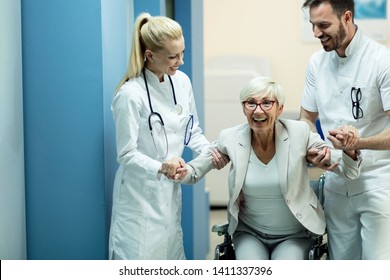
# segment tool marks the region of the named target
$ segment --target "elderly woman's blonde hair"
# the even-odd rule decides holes
[[[274,99],[278,102],[279,106],[283,105],[285,101],[285,96],[282,87],[277,83],[268,77],[263,76],[261,77],[257,77],[250,80],[243,88],[240,93],[240,101],[242,102],[247,100],[252,97],[268,97]]]
[[[164,48],[164,45],[167,41],[181,39],[183,36],[182,29],[179,23],[165,16],[152,16],[148,13],[141,13],[137,18],[135,22],[129,61],[128,68],[124,76],[118,85],[115,92],[117,92],[122,85],[128,80],[139,76],[145,63],[145,51],[148,49],[154,52],[158,51]]]

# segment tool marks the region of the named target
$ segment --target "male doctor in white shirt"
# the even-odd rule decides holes
[[[309,8],[314,36],[320,40],[323,49],[313,54],[308,65],[300,118],[309,123],[314,131],[317,117],[325,134],[346,136],[341,128],[346,125],[352,125],[358,129],[360,138],[351,144],[346,144],[350,148],[362,150],[362,172],[358,179],[348,181],[331,171],[327,176],[325,208],[328,236],[330,259],[390,259],[390,115],[390,50],[365,36],[354,22],[354,0],[306,0],[302,8]],[[308,161],[316,165],[318,161],[308,154]]]

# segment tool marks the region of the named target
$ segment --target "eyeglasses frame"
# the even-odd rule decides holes
[[[360,106],[360,102],[362,98],[362,93],[360,88],[352,87],[351,90],[352,111],[352,114],[355,120],[362,118],[363,118],[364,114],[362,109]],[[359,114],[360,112],[361,114],[361,115]]]
[[[262,109],[261,110],[265,111],[269,111],[273,108],[274,104],[278,102],[279,101],[273,100],[265,100],[261,102],[257,102],[250,100],[245,100],[247,101],[243,101],[242,104],[246,110],[253,112],[256,111],[256,110],[258,106]],[[252,102],[256,104],[256,107],[254,109],[250,109],[246,107],[246,105],[248,102]],[[265,102],[271,102],[272,104],[270,108],[268,109],[264,109],[262,106],[262,104]]]

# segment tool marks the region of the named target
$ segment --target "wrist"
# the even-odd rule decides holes
[[[358,159],[357,158],[357,151],[355,150],[344,150],[343,152],[348,155],[348,156],[354,160]]]
[[[344,150],[342,151],[352,159],[356,161],[357,160],[359,160],[360,156],[360,150]]]
[[[166,172],[167,171],[163,171],[163,166],[162,164],[158,171],[158,174],[164,174],[165,176]]]

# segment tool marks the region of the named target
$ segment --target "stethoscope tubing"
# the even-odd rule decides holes
[[[154,111],[152,106],[150,94],[149,90],[146,76],[145,71],[145,66],[142,71],[143,71],[143,76],[148,98],[148,101],[151,113],[149,116],[148,120],[149,124],[149,129],[152,130],[151,121],[152,120],[150,120],[153,115],[157,115],[161,122],[164,127],[164,123],[163,119],[159,113]],[[173,96],[175,107],[177,104],[177,103],[174,86],[171,77],[168,75],[169,80],[171,85]]]
[[[162,126],[164,127],[164,122],[162,117],[159,113],[154,111],[152,105],[150,93],[147,80],[145,70],[145,66],[142,70],[146,90],[148,98],[148,102],[151,113],[149,115],[148,119],[148,123],[151,135],[153,136],[152,129],[152,123],[151,119],[154,115],[158,117],[160,121]],[[190,129],[190,132],[189,139],[184,138],[184,145],[188,145],[192,135],[193,121],[193,116],[191,115],[190,117],[189,124],[191,124],[189,128],[187,123],[186,132],[186,136],[187,134],[187,130]],[[177,109],[178,105],[180,108],[179,112],[177,113],[181,114],[181,107],[177,103],[174,86],[173,83],[172,78],[168,75],[169,80],[171,85],[173,96],[174,104]]]

